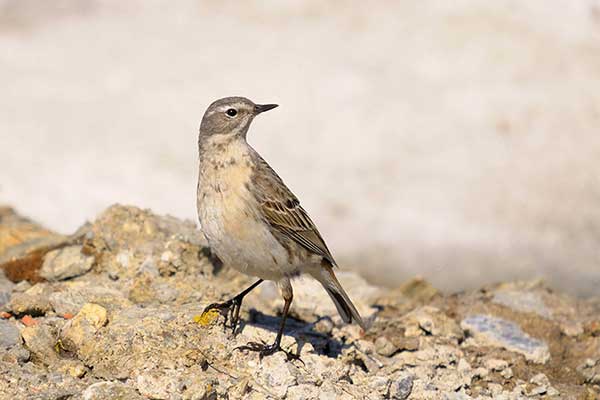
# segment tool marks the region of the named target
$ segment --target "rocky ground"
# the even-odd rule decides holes
[[[600,393],[600,299],[575,299],[549,289],[539,282],[506,283],[446,296],[421,279],[414,279],[393,290],[371,286],[354,273],[340,273],[340,279],[371,326],[366,333],[356,326],[342,324],[325,292],[309,280],[297,280],[292,312],[283,342],[284,348],[300,356],[301,361],[289,361],[284,353],[260,359],[257,354],[235,349],[249,341],[273,340],[282,303],[273,285],[264,284],[246,298],[242,312],[244,323],[236,338],[222,328],[222,316],[215,313],[201,316],[203,307],[239,291],[252,280],[227,269],[212,257],[194,223],[156,215],[147,210],[115,205],[70,236],[58,235],[22,217],[9,208],[0,209],[0,398],[57,399],[348,399],[597,399]]]

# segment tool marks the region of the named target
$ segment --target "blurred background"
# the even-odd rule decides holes
[[[238,94],[259,102],[277,102],[281,107],[255,120],[248,140],[277,170],[314,218],[342,268],[356,270],[375,283],[392,286],[419,274],[439,288],[454,291],[491,282],[542,277],[553,286],[582,296],[600,293],[600,0],[408,1],[353,2],[339,1],[190,1],[0,0],[0,201],[60,232],[69,233],[114,202],[149,208],[158,213],[196,220],[197,131],[203,112],[214,99]]]

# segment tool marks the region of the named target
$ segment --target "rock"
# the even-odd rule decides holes
[[[21,343],[21,336],[18,329],[12,321],[4,320],[0,320],[0,349],[9,349],[14,346]]]
[[[536,363],[543,364],[547,362],[550,357],[549,350],[547,344],[524,333],[516,323],[499,318],[486,315],[473,315],[464,319],[461,323],[462,328],[470,335],[474,338],[476,342],[482,345],[501,347],[524,355],[526,359],[530,360]]]
[[[58,370],[73,377],[77,378],[81,378],[87,373],[87,369],[84,364],[77,360],[62,360],[61,364]]]
[[[82,353],[89,348],[90,344],[94,339],[94,335],[100,328],[106,324],[107,320],[107,312],[105,308],[96,304],[90,303],[86,303],[75,317],[67,322],[63,328],[60,335],[63,347],[69,351],[78,352]]]
[[[501,376],[506,379],[511,379],[513,376],[513,372],[512,368],[508,367],[499,372]]]
[[[116,382],[106,381],[92,384],[85,389],[82,394],[82,400],[111,400],[115,399],[124,400],[142,400],[145,398],[138,393],[135,389],[121,382],[115,381]]]
[[[398,349],[387,337],[383,336],[376,339],[375,344],[376,352],[381,355],[387,357],[389,357],[393,355]]]
[[[342,324],[330,299],[318,283],[308,280],[293,282],[296,297],[282,340],[282,347],[291,354],[298,354],[303,362],[292,360],[282,352],[261,359],[256,353],[237,349],[249,342],[273,341],[279,326],[282,302],[276,289],[264,283],[244,299],[237,337],[223,328],[224,314],[200,315],[205,305],[230,298],[251,283],[251,279],[228,269],[206,251],[201,234],[193,224],[132,207],[113,206],[79,233],[81,240],[46,257],[54,262],[68,251],[72,256],[93,255],[96,265],[86,273],[63,280],[32,285],[24,281],[10,288],[11,298],[0,318],[0,398],[43,398],[136,399],[148,398],[183,399],[376,399],[517,399],[533,397],[595,398],[600,377],[600,337],[596,331],[600,301],[574,299],[538,285],[504,284],[495,288],[444,295],[419,278],[391,291],[372,286],[353,273],[341,274],[341,281],[371,324],[367,333],[355,324]],[[551,317],[542,317],[538,311],[525,311],[495,295],[502,291],[518,291],[523,299],[541,298]],[[560,392],[540,378],[525,382],[533,370],[553,379],[563,366],[581,366],[560,378]],[[535,366],[520,354],[534,353],[545,346],[562,355]],[[572,325],[575,338],[562,335]],[[544,337],[544,342],[524,334],[521,325],[531,336]]]
[[[17,214],[13,209],[3,208],[0,212],[0,268],[12,282],[27,280],[34,282],[40,281],[39,270],[42,264],[43,258],[46,253],[63,245],[68,242],[69,238],[55,233]]]
[[[92,225],[90,234],[85,240],[84,247],[91,249],[93,253],[102,254],[102,258],[98,258],[97,269],[109,273],[114,279],[133,278],[138,272],[143,263],[153,263],[160,272],[166,276],[178,273],[199,273],[207,275],[212,274],[214,268],[209,259],[202,254],[202,249],[208,247],[204,237],[197,229],[194,223],[189,221],[181,221],[169,216],[157,216],[146,210],[118,205],[114,205],[101,214]],[[163,256],[164,252],[169,252],[167,256]]]
[[[81,275],[89,271],[92,267],[94,263],[94,257],[82,254],[82,246],[69,246],[48,252],[44,257],[43,264],[40,271],[40,276],[48,280],[53,281],[63,280]]]
[[[527,393],[533,396],[544,395],[551,396],[555,396],[560,394],[560,392],[551,386],[550,382],[546,375],[542,373],[538,373],[530,379],[530,383],[535,387]]]
[[[600,360],[586,359],[577,369],[588,383],[600,385]]]
[[[34,326],[26,327],[21,331],[21,335],[25,343],[26,348],[30,351],[37,361],[48,365],[55,364],[58,360],[58,356],[55,347],[57,342],[55,332],[47,325],[43,324],[39,324]]]
[[[498,372],[505,370],[509,365],[507,361],[498,359],[489,359],[485,360],[484,364],[486,368],[493,371]]]
[[[429,306],[422,306],[406,315],[401,320],[406,328],[405,335],[409,337],[413,337],[425,335],[441,336],[447,338],[459,340],[463,338],[463,331],[455,321],[445,315],[437,308]]]
[[[74,315],[78,313],[85,303],[92,303],[97,304],[105,308],[109,311],[116,310],[126,307],[131,306],[132,302],[127,299],[124,293],[115,288],[105,286],[101,286],[102,282],[98,278],[91,282],[62,282],[49,297],[50,303],[56,314],[62,316],[66,314]]]
[[[407,399],[410,395],[412,391],[414,378],[410,375],[401,378],[392,383],[390,387],[389,395],[390,399],[399,400],[403,400]]]
[[[53,289],[46,283],[37,283],[22,293],[16,292],[13,294],[7,308],[17,315],[23,315],[27,314],[33,316],[38,316],[46,314],[51,308],[49,296]]]

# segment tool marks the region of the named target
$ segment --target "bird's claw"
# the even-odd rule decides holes
[[[225,319],[223,325],[224,330],[229,327],[232,331],[232,335],[236,336],[237,334],[236,330],[239,322],[239,313],[241,306],[242,300],[235,297],[223,303],[213,303],[207,306],[203,311],[202,315],[214,310],[219,311],[223,315]],[[231,323],[228,326],[228,321]]]
[[[233,349],[236,350],[246,350],[260,353],[259,354],[259,360],[266,356],[272,355],[276,353],[281,351],[285,354],[288,361],[298,360],[304,364],[299,355],[293,353],[282,348],[279,344],[275,343],[271,344],[267,344],[264,342],[260,343],[256,342],[249,342],[245,345],[239,346]]]

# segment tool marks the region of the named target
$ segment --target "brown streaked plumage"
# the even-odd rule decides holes
[[[212,249],[223,262],[244,273],[258,277],[259,281],[227,302],[208,306],[205,310],[220,309],[231,312],[233,333],[237,325],[240,307],[244,296],[264,279],[276,281],[285,301],[283,317],[275,342],[268,346],[252,342],[243,348],[261,352],[261,356],[280,350],[280,342],[288,310],[293,298],[293,292],[290,279],[300,274],[309,274],[319,281],[330,296],[345,323],[355,321],[365,330],[363,320],[336,278],[333,269],[336,264],[320,233],[296,197],[267,163],[246,141],[246,135],[252,121],[256,115],[276,107],[276,105],[257,105],[243,97],[230,97],[214,101],[206,111],[201,124],[198,144],[200,157],[197,204],[201,227]]]

